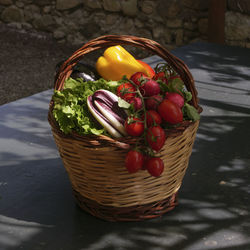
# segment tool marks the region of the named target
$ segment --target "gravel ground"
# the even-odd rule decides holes
[[[72,54],[80,46],[76,47],[59,44],[49,36],[46,34],[13,29],[3,24],[0,24],[0,105],[3,104],[49,89],[53,87],[54,72],[55,66],[59,61],[63,60]]]

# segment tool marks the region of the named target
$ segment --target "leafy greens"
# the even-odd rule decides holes
[[[71,133],[72,131],[76,131],[79,135],[93,134],[97,135],[106,134],[105,130],[97,123],[90,113],[87,106],[87,98],[89,95],[93,95],[96,90],[101,89],[106,89],[112,92],[114,92],[119,83],[115,81],[107,81],[103,79],[100,79],[96,81],[83,82],[80,78],[76,80],[70,78],[64,82],[64,89],[60,91],[55,91],[52,98],[54,102],[53,114],[61,129],[65,134]]]

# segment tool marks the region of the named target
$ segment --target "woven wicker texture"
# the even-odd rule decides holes
[[[164,200],[161,200],[157,202],[151,203],[144,205],[138,205],[130,207],[118,207],[104,206],[99,204],[92,200],[90,200],[82,196],[77,192],[73,190],[76,200],[77,204],[84,210],[97,217],[110,221],[138,221],[142,220],[155,218],[160,216],[174,209],[177,204],[177,193],[176,193]]]
[[[77,202],[81,208],[98,217],[109,220],[138,220],[152,218],[159,216],[172,209],[177,204],[176,195],[180,187],[188,165],[189,160],[199,123],[184,122],[181,126],[176,129],[166,131],[167,138],[164,146],[158,154],[164,162],[164,173],[158,178],[150,176],[147,171],[140,171],[134,174],[129,174],[126,169],[124,163],[126,154],[131,146],[135,145],[135,138],[128,137],[117,140],[104,136],[81,136],[74,133],[70,135],[64,135],[60,130],[52,114],[53,106],[52,100],[51,102],[48,116],[54,138],[71,182]],[[195,88],[193,79],[186,65],[180,60],[171,54],[159,44],[151,40],[132,36],[104,36],[91,41],[75,52],[61,67],[55,79],[55,89],[59,90],[63,89],[64,81],[70,76],[72,68],[86,54],[99,49],[118,44],[122,45],[127,44],[140,47],[160,56],[172,66],[180,75],[185,83],[187,89],[192,93],[193,97],[192,103],[201,113],[201,109],[198,104],[197,92]]]
[[[182,135],[168,138],[163,148],[159,153],[164,162],[165,169],[163,173],[159,178],[151,177],[147,171],[140,171],[132,175],[126,170],[124,162],[127,150],[113,146],[104,146],[97,149],[93,147],[86,147],[89,141],[77,140],[73,141],[68,138],[61,137],[54,133],[54,137],[65,166],[70,178],[73,188],[83,196],[100,204],[108,206],[119,207],[126,207],[151,203],[156,201],[163,200],[177,192],[180,186],[187,167],[193,144],[198,123],[198,121],[185,130]]]

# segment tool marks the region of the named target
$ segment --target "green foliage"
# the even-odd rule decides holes
[[[200,119],[200,115],[194,107],[187,103],[185,103],[183,109],[183,111],[184,117],[188,120],[196,121]]]
[[[80,135],[93,134],[98,135],[105,134],[105,130],[99,125],[91,115],[88,109],[87,104],[87,97],[93,94],[96,90],[101,89],[105,89],[114,92],[117,87],[119,83],[114,81],[110,82],[100,79],[96,81],[83,82],[80,78],[76,80],[69,78],[65,83],[63,91],[55,91],[53,96],[54,104],[53,114],[60,127],[61,130],[66,134],[70,133],[75,130]]]

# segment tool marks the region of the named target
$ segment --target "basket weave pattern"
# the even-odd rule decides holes
[[[177,203],[176,195],[180,187],[188,165],[199,122],[185,122],[179,127],[166,132],[166,141],[164,146],[158,154],[162,158],[165,167],[162,175],[158,178],[150,176],[147,171],[140,171],[134,174],[127,173],[124,162],[126,154],[131,146],[135,145],[135,138],[128,137],[115,140],[105,136],[81,136],[74,133],[70,135],[64,135],[60,130],[52,114],[53,104],[51,100],[48,118],[51,126],[53,135],[57,146],[70,179],[75,197],[77,202],[81,208],[98,217],[108,220],[118,221],[119,220],[139,220],[157,217],[174,208]],[[129,36],[104,36],[91,41],[74,53],[61,67],[55,79],[55,89],[62,90],[64,82],[70,75],[73,67],[84,55],[92,51],[119,44],[127,44],[140,47],[160,56],[172,66],[177,73],[179,73],[186,85],[186,88],[193,94],[192,105],[200,111],[202,110],[198,105],[197,91],[195,90],[193,79],[186,65],[180,60],[171,54],[157,43],[148,39],[140,38]]]

